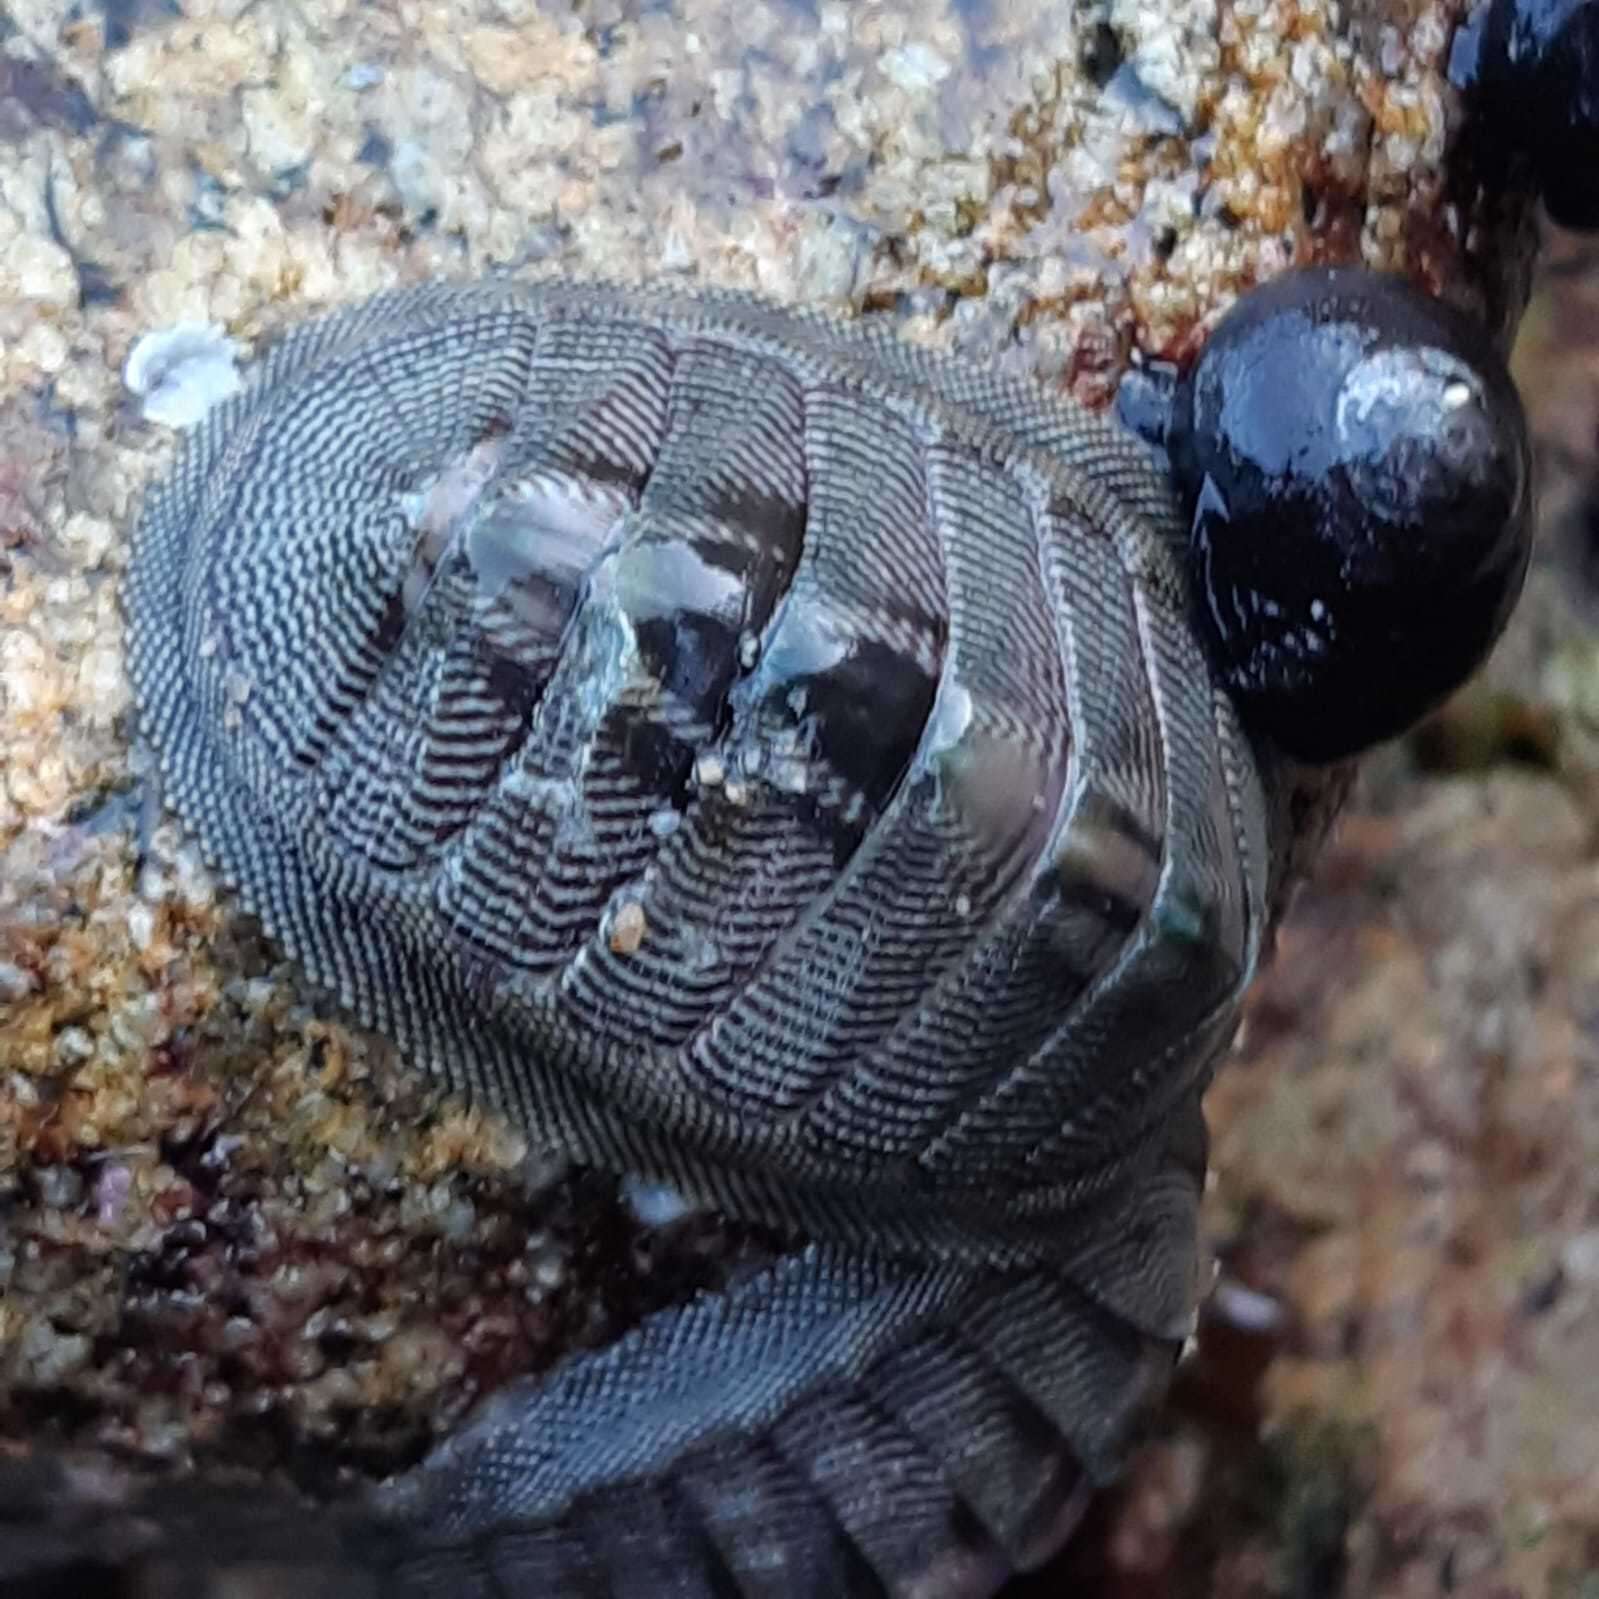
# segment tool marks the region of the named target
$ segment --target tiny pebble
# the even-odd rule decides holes
[[[666,1227],[697,1209],[681,1192],[670,1184],[628,1176],[621,1181],[621,1193],[635,1218],[641,1225],[653,1228]]]
[[[23,1335],[17,1353],[30,1386],[47,1388],[60,1382],[87,1363],[91,1352],[91,1340],[84,1335],[57,1332],[52,1324],[47,1321],[31,1323]]]
[[[96,1219],[99,1226],[109,1229],[120,1222],[133,1189],[133,1174],[129,1167],[120,1163],[107,1163],[101,1169],[95,1188]]]
[[[567,1274],[567,1262],[563,1253],[556,1249],[552,1248],[540,1252],[531,1262],[534,1285],[546,1291],[554,1290],[565,1281]]]
[[[1279,1300],[1228,1278],[1218,1280],[1212,1299],[1212,1313],[1230,1325],[1244,1331],[1265,1335],[1275,1333],[1284,1325],[1285,1309]]]
[[[94,1052],[94,1042],[91,1034],[82,1027],[72,1026],[63,1029],[55,1037],[54,1050],[56,1058],[61,1064],[79,1064],[91,1058]]]
[[[246,1317],[234,1316],[226,1319],[222,1326],[220,1344],[224,1352],[237,1352],[250,1346],[257,1340],[258,1331],[254,1322]]]
[[[440,1216],[440,1230],[443,1236],[457,1242],[465,1241],[473,1232],[477,1219],[476,1206],[468,1199],[461,1197],[453,1201]]]
[[[610,934],[610,947],[614,953],[625,955],[636,953],[643,943],[647,930],[647,919],[642,905],[630,900],[620,906],[614,918]]]
[[[24,999],[32,991],[33,983],[31,975],[21,967],[8,961],[0,961],[0,1003],[15,1003]]]
[[[71,1166],[59,1165],[40,1166],[36,1172],[40,1201],[48,1208],[62,1210],[75,1208],[82,1200],[86,1185],[81,1174]]]

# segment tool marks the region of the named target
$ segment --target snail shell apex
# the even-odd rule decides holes
[[[1451,59],[1451,79],[1466,92],[1476,126],[1467,147],[1469,163],[1492,188],[1528,186],[1542,196],[1550,216],[1562,227],[1581,230],[1599,229],[1599,10],[1588,0],[1484,0],[1457,33]]]

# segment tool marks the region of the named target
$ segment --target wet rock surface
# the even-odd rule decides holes
[[[100,5],[23,0],[0,15],[0,1448],[64,1441],[147,1462],[281,1469],[312,1488],[406,1463],[511,1371],[538,1367],[759,1260],[771,1241],[554,1162],[508,1127],[421,1090],[383,1042],[348,1026],[232,910],[192,846],[161,815],[132,733],[115,590],[138,497],[173,445],[121,379],[138,337],[179,323],[212,324],[247,353],[303,315],[397,282],[521,265],[755,287],[783,300],[899,319],[910,336],[1032,369],[1101,404],[1134,354],[1185,358],[1239,290],[1300,260],[1356,260],[1404,271],[1509,333],[1531,255],[1525,198],[1450,188],[1461,109],[1444,76],[1456,0],[1360,4],[796,5]],[[1580,1594],[1599,1568],[1599,1313],[1594,829],[1599,713],[1593,622],[1599,304],[1581,247],[1563,243],[1526,325],[1522,365],[1546,469],[1545,536],[1530,596],[1484,681],[1368,774],[1360,802],[1288,926],[1237,1056],[1211,1097],[1217,1175],[1211,1211],[1225,1279],[1171,1424],[1069,1559],[1108,1593]]]

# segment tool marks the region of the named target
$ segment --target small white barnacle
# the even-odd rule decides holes
[[[182,322],[169,328],[145,333],[134,342],[124,365],[123,377],[128,390],[141,398],[141,412],[147,420],[178,428],[193,428],[219,403],[242,389],[242,383],[236,365],[243,348],[214,323]]]
[[[719,756],[712,753],[708,753],[700,755],[695,763],[694,774],[696,782],[700,787],[706,789],[718,787],[724,782],[726,775],[725,765]]]
[[[770,769],[771,783],[779,790],[790,795],[801,796],[809,794],[812,790],[811,769],[810,763],[802,757],[772,761]]]
[[[689,926],[684,929],[681,940],[685,958],[691,968],[701,971],[713,970],[722,963],[724,957],[719,943],[707,931]]]

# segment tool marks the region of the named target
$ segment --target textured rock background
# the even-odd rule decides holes
[[[229,910],[195,853],[157,813],[130,735],[115,592],[138,495],[173,447],[120,382],[136,337],[179,321],[213,321],[247,348],[305,314],[401,280],[522,265],[744,285],[790,300],[903,319],[908,334],[1028,367],[1103,402],[1133,351],[1181,357],[1240,288],[1299,259],[1357,259],[1409,271],[1508,329],[1528,259],[1525,205],[1450,191],[1462,113],[1441,72],[1462,0],[1109,0],[1103,4],[512,3],[386,5],[22,0],[0,11],[0,1448],[48,1437],[173,1462],[220,1460],[287,1469],[310,1484],[411,1459],[483,1389],[736,1269],[764,1241],[549,1160],[504,1126],[420,1092],[382,1042],[342,1024]],[[1524,333],[1521,363],[1549,472],[1543,545],[1530,597],[1485,682],[1369,773],[1359,803],[1286,931],[1234,1064],[1212,1095],[1223,1286],[1173,1420],[1071,1561],[1107,1594],[1572,1595],[1599,1593],[1599,661],[1594,641],[1599,290],[1570,242],[1558,246]]]

